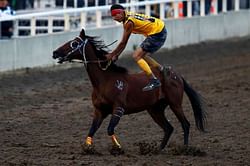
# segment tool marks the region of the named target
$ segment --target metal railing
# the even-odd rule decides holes
[[[0,17],[0,22],[5,21],[14,21],[14,36],[16,37],[21,35],[20,32],[27,31],[25,35],[29,35],[34,36],[40,33],[47,33],[51,34],[60,31],[68,31],[76,29],[79,29],[79,27],[89,28],[94,27],[101,27],[106,26],[115,25],[115,22],[111,19],[109,11],[111,5],[106,5],[104,6],[97,6],[78,8],[69,8],[57,10],[42,12],[23,14],[12,16]],[[177,19],[181,17],[180,13],[183,12],[183,6],[180,6],[180,3],[186,2],[187,12],[186,17],[192,17],[193,15],[192,2],[199,2],[199,16],[205,16],[205,0],[167,0],[139,1],[141,2],[131,0],[131,2],[123,4],[122,5],[130,10],[137,10],[151,16],[152,8],[157,6],[158,10],[158,14],[161,19]],[[213,10],[212,15],[218,15],[218,0],[212,0]],[[234,11],[240,10],[240,0],[234,0]],[[223,0],[222,7],[222,12],[227,12],[227,0]],[[172,8],[172,15],[167,15],[166,12],[167,6]]]

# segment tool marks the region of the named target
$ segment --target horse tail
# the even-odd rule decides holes
[[[205,104],[204,98],[198,93],[186,82],[184,78],[182,78],[184,85],[184,90],[186,93],[191,103],[194,114],[196,126],[198,129],[199,130],[205,132],[206,117]]]

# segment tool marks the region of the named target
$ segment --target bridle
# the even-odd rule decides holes
[[[75,39],[70,42],[70,46],[72,49],[71,51],[67,53],[67,54],[64,58],[64,60],[68,60],[71,54],[77,51],[79,51],[83,58],[83,60],[82,61],[74,60],[70,60],[68,61],[73,62],[84,63],[85,68],[87,68],[87,64],[92,63],[98,63],[100,69],[105,70],[107,70],[110,65],[111,65],[112,61],[110,60],[101,60],[97,58],[97,60],[88,60],[86,59],[85,48],[88,42],[88,39],[83,40],[81,37],[77,36],[76,38],[80,40],[80,42],[76,40]],[[103,62],[108,62],[105,67],[102,67],[101,63]]]

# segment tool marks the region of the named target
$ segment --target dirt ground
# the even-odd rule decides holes
[[[180,124],[170,109],[166,109],[166,115],[175,129],[167,147],[160,153],[155,152],[156,147],[160,144],[163,134],[162,130],[155,124],[147,112],[143,112],[123,117],[120,123],[116,129],[116,133],[125,151],[124,155],[114,156],[109,153],[111,142],[106,130],[109,118],[106,119],[94,137],[95,148],[98,153],[91,155],[82,154],[81,145],[87,134],[91,123],[93,109],[90,98],[92,88],[84,68],[78,64],[69,65],[65,64],[48,68],[28,69],[0,74],[0,166],[16,165],[61,166],[65,165],[74,166],[86,165],[97,166],[125,166],[129,165],[133,166],[190,165],[209,165],[245,166],[250,165],[250,65],[250,37],[220,41],[211,41],[170,50],[163,50],[155,55],[164,65],[172,64],[198,92],[206,98],[207,104],[207,133],[201,133],[195,127],[193,113],[189,102],[185,96],[183,104],[184,111],[191,124],[190,139],[189,147],[183,147],[183,134]],[[130,70],[137,72],[138,68],[134,65],[130,65]],[[120,63],[128,67],[128,63],[125,57]]]

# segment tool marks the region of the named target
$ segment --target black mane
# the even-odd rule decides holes
[[[88,40],[93,46],[95,50],[96,55],[99,59],[104,60],[106,60],[106,56],[105,55],[109,53],[108,50],[108,46],[104,44],[105,43],[101,40],[97,40],[100,38],[99,37],[93,36],[85,36]],[[128,73],[128,70],[125,68],[121,66],[116,65],[113,61],[109,67],[108,66],[108,70],[109,70],[121,73]]]

